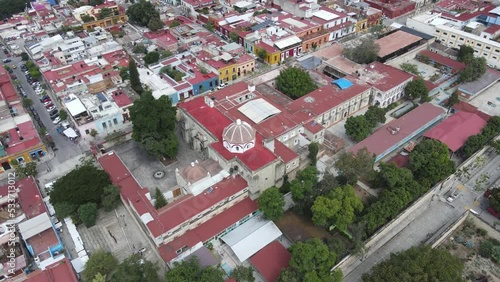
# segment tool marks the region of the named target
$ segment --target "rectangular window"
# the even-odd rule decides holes
[[[103,121],[102,125],[105,130],[107,127],[106,123],[104,122]]]
[[[492,56],[492,59],[497,60],[497,57],[496,56]]]
[[[114,118],[113,121],[113,122],[116,126],[118,123],[116,118]]]
[[[91,133],[90,132],[89,129],[86,129],[85,132],[87,134]]]
[[[486,51],[487,50],[491,50],[491,47],[489,46],[485,46]]]
[[[477,47],[481,47],[483,45],[479,43],[476,44]]]

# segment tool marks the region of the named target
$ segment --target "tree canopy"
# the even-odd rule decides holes
[[[250,267],[245,267],[241,265],[237,267],[231,272],[231,275],[229,276],[238,282],[254,282],[255,280],[254,276],[253,275],[253,269]]]
[[[356,214],[360,212],[363,208],[363,205],[361,201],[357,196],[353,188],[349,184],[344,186],[338,187],[332,190],[325,196],[321,196],[317,197],[311,209],[313,214],[312,219],[313,223],[320,226],[326,227],[330,225],[334,225],[341,230],[346,230],[348,225],[355,219]]]
[[[488,121],[486,126],[482,130],[479,134],[469,137],[465,144],[461,149],[462,153],[463,153],[464,157],[468,158],[485,145],[495,136],[500,133],[500,116],[492,116]]]
[[[378,106],[370,106],[364,115],[369,122],[373,124],[373,128],[374,127],[379,123],[385,123],[386,121],[386,109],[377,107]]]
[[[259,209],[263,212],[264,216],[270,220],[277,220],[283,216],[285,202],[284,197],[281,193],[278,188],[273,186],[273,187],[266,189],[258,199]]]
[[[408,96],[410,98],[414,100],[421,99],[419,100],[423,102],[428,101],[429,97],[428,98],[429,92],[425,84],[424,80],[419,78],[419,79],[414,80],[409,82],[405,88],[405,92]]]
[[[98,211],[97,208],[97,204],[95,203],[88,203],[81,205],[78,209],[78,214],[79,218],[86,226],[87,227],[91,227],[95,225],[97,218]]]
[[[458,80],[460,82],[471,82],[476,80],[480,78],[480,77],[484,75],[487,69],[487,63],[485,58],[483,57],[473,57],[471,61],[467,64],[466,68],[461,72],[460,72]]]
[[[450,96],[447,101],[446,104],[447,109],[448,107],[448,113],[452,107],[460,101],[457,91],[454,91]]]
[[[278,89],[285,94],[293,99],[299,98],[317,89],[317,85],[316,85],[311,77],[308,72],[297,67],[290,67],[280,71],[280,73],[276,79],[276,85]]]
[[[144,58],[144,62],[149,65],[149,64],[153,64],[158,62],[160,58],[160,54],[157,52],[154,51],[147,53],[145,57]]]
[[[166,273],[166,281],[173,282],[198,281],[197,282],[224,282],[224,271],[217,267],[206,267],[204,268],[200,267],[199,262],[196,256],[194,256],[189,259],[178,262],[174,262],[174,267]]]
[[[139,254],[134,254],[119,264],[112,276],[110,282],[158,282],[162,281],[158,274],[159,267],[155,264],[142,258]]]
[[[448,282],[452,282],[463,281],[462,274],[465,265],[461,259],[450,254],[447,250],[441,249],[433,249],[429,246],[423,246],[421,247],[413,247],[403,252],[392,254],[389,259],[376,265],[372,270],[371,274],[366,274],[362,277],[364,282],[398,282],[402,281],[429,282],[433,281]]]
[[[409,63],[404,63],[400,65],[401,69],[406,72],[419,76],[420,76],[419,70],[417,65]]]
[[[111,211],[119,204],[120,200],[120,192],[119,188],[113,185],[109,185],[105,187],[104,188],[103,193],[101,199],[102,206],[105,211]]]
[[[308,146],[309,153],[308,156],[311,162],[310,165],[312,166],[316,166],[317,159],[317,155],[319,151],[319,144],[316,142],[311,142]]]
[[[155,200],[156,198],[155,204],[155,208],[158,209],[159,209],[167,205],[168,203],[165,197],[159,188],[156,188],[155,195]]]
[[[362,64],[368,64],[376,60],[381,47],[376,43],[374,37],[365,37],[360,40],[360,44],[356,46],[344,49],[343,54],[349,59],[357,63]]]
[[[346,133],[350,138],[357,142],[361,141],[370,135],[373,129],[372,124],[364,115],[360,115],[358,116],[352,116],[347,119],[345,123],[345,127]]]
[[[305,242],[294,243],[290,249],[292,254],[288,271],[284,271],[282,272],[278,281],[312,281],[335,282],[341,282],[342,274],[339,280],[339,272],[330,272],[336,260],[336,254],[330,251],[327,245],[323,243],[320,239],[314,238],[316,239],[310,239]]]
[[[102,250],[95,250],[91,255],[89,259],[85,265],[85,268],[83,272],[83,276],[86,281],[90,281],[99,273],[103,275],[109,276],[116,268],[118,264],[118,260],[110,253]]]
[[[165,95],[156,100],[150,91],[146,91],[141,96],[141,98],[135,101],[133,106],[130,107],[131,118],[133,123],[133,133],[132,138],[143,146],[147,152],[156,157],[167,157],[172,158],[176,156],[177,152],[178,143],[175,131],[176,112],[176,108],[172,106],[171,99]]]
[[[158,11],[156,11],[155,7],[152,3],[148,1],[141,0],[136,3],[128,7],[126,14],[129,18],[130,21],[141,26],[148,27],[150,30],[155,31],[162,28],[164,24],[161,20]]]
[[[0,0],[0,20],[4,20],[9,18],[14,14],[16,14],[24,11],[26,6],[27,5],[32,1],[28,0],[15,0],[17,1],[9,0]]]
[[[488,198],[490,207],[494,209],[494,211],[499,212],[500,212],[500,188],[496,188],[492,189],[489,197]]]
[[[143,90],[139,75],[139,74],[135,60],[131,57],[129,57],[128,73],[129,75],[130,80],[131,88],[140,95],[141,95],[144,90]]]
[[[340,176],[347,180],[346,182],[352,185],[356,184],[357,180],[361,177],[369,179],[371,178],[373,173],[374,157],[366,148],[362,148],[355,153],[349,152],[345,152],[341,154],[335,163],[334,166],[337,170]]]
[[[468,64],[473,60],[474,56],[474,48],[468,45],[462,44],[460,47],[457,57],[457,60],[466,64]]]
[[[89,203],[101,204],[101,196],[104,191],[104,187],[111,185],[108,174],[102,170],[98,169],[92,163],[84,163],[57,180],[54,184],[50,193],[50,203],[55,207],[57,215],[60,217],[64,217],[70,215],[75,215],[78,208],[82,205]]]
[[[450,154],[446,145],[435,140],[428,139],[419,143],[410,154],[410,169],[415,177],[421,183],[430,187],[452,174],[455,169],[454,163],[450,158]]]

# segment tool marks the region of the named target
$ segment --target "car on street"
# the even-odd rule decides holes
[[[3,61],[3,63],[7,63],[11,62],[11,59],[6,58],[6,59],[1,60]]]
[[[47,99],[49,99],[51,98],[47,95],[45,95],[41,97],[40,100],[41,101],[43,101]]]
[[[54,114],[56,115],[51,115],[50,118],[52,120],[54,120],[59,117],[59,114]]]
[[[61,122],[61,118],[58,116],[53,120],[53,124],[57,124]]]
[[[47,106],[47,105],[52,104],[53,105],[52,101],[49,99],[44,102],[42,103]]]
[[[55,105],[51,102],[50,102],[46,104],[44,104],[47,109],[48,109],[53,106]]]
[[[45,90],[43,89],[38,89],[34,91],[36,92],[35,93],[38,95],[42,94]]]
[[[58,115],[58,110],[56,109],[54,110],[49,113],[51,117],[52,116]]]
[[[15,69],[18,67],[16,65],[12,65],[12,68]]]
[[[447,201],[451,203],[452,202],[458,197],[458,193],[459,192],[455,191],[447,198]]]
[[[47,108],[48,113],[49,112],[55,109],[57,107],[53,106],[49,107],[51,108]]]
[[[227,85],[228,84],[222,83],[218,85],[217,88],[218,89],[220,90],[221,89],[225,88]]]

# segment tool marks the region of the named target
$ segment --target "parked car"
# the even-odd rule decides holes
[[[47,109],[54,106],[54,105],[50,100],[50,102],[46,104],[44,102],[44,104]]]
[[[55,109],[57,107],[53,106],[50,106],[52,107],[47,108],[48,113],[49,112]]]
[[[11,59],[7,58],[6,58],[2,60],[4,62],[2,63],[7,63],[11,62]]]
[[[53,120],[54,120],[59,117],[59,114],[55,114],[57,115],[50,116],[50,119]]]
[[[57,124],[61,122],[61,118],[58,116],[53,120],[53,124]]]
[[[222,89],[228,85],[224,83],[222,83],[218,85],[217,88],[217,89],[221,90],[219,89]]]
[[[452,202],[458,197],[458,191],[454,191],[447,199],[447,201],[451,203]]]
[[[17,67],[14,63],[12,66],[13,69],[16,69]]]
[[[56,109],[54,110],[49,113],[51,117],[52,116],[58,115],[58,110]]]
[[[45,105],[49,105],[49,104],[53,105],[52,101],[49,99],[44,102],[42,103]]]
[[[41,101],[43,101],[47,99],[49,99],[51,98],[47,95],[45,95],[41,97],[40,100]]]
[[[43,89],[38,89],[40,90],[35,90],[35,93],[38,95],[42,94],[45,90]]]

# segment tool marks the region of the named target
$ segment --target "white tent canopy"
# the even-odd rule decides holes
[[[71,101],[66,103],[66,107],[71,115],[72,116],[76,116],[86,111],[86,109],[82,102],[81,103],[80,99],[77,98],[72,100]]]
[[[64,129],[63,134],[66,136],[70,138],[76,138],[78,136],[74,129],[73,128],[69,128],[65,130]]]
[[[273,241],[280,237],[282,233],[276,225],[272,221],[264,219],[261,215],[256,217],[252,218],[220,239],[230,246],[230,247],[241,262],[243,262]]]

